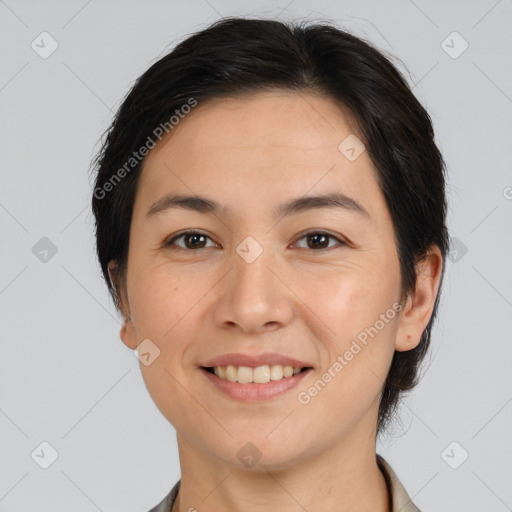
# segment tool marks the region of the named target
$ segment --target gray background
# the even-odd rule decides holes
[[[399,475],[411,497],[424,511],[512,511],[511,463],[512,389],[510,366],[512,359],[512,230],[512,1],[316,1],[313,5],[303,0],[236,2],[232,0],[41,2],[0,0],[1,71],[0,84],[2,163],[0,197],[1,260],[0,273],[0,511],[146,511],[168,492],[180,475],[174,431],[154,405],[144,386],[136,357],[119,339],[120,322],[102,281],[95,258],[88,167],[100,137],[133,81],[177,41],[225,15],[252,14],[286,18],[329,19],[396,55],[407,66],[406,77],[433,118],[437,141],[449,167],[449,229],[456,250],[448,263],[440,314],[422,384],[405,401],[400,423],[377,447]],[[59,43],[56,51],[44,60],[39,53],[51,49],[51,40],[39,34],[46,31]],[[58,458],[47,470],[40,467],[52,454],[43,441],[58,451]],[[48,245],[47,237],[58,251],[43,253]],[[449,466],[461,463],[465,450],[470,455],[456,470]],[[464,42],[455,31],[470,45],[460,56]]]

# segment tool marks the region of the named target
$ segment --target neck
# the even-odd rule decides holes
[[[343,441],[327,450],[305,458],[286,469],[273,470],[269,467],[257,470],[258,466],[250,470],[236,468],[206,454],[178,433],[178,441],[181,469],[181,484],[173,512],[197,511],[214,512],[221,510],[252,512],[267,512],[269,508],[283,512],[299,511],[318,512],[347,512],[355,510],[371,510],[375,512],[391,512],[388,505],[389,496],[385,479],[378,466],[376,458],[375,432],[370,436],[353,435],[344,437]]]

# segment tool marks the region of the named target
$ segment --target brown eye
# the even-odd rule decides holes
[[[172,246],[174,245],[180,248],[194,250],[206,248],[205,245],[207,239],[211,239],[206,235],[197,231],[187,231],[176,236],[171,239],[165,243],[165,246]],[[177,244],[176,241],[182,239],[183,241],[183,245]]]
[[[321,249],[325,249],[329,247],[329,239],[337,241],[339,245],[346,245],[344,241],[328,233],[319,231],[317,232],[313,231],[303,235],[300,240],[307,239],[307,248],[315,250]]]

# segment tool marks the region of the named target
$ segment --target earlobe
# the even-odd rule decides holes
[[[126,312],[126,310],[122,300],[122,297],[117,285],[117,263],[115,260],[111,260],[108,264],[108,271],[111,285],[115,293],[117,305],[120,309],[123,316],[123,323],[120,332],[120,338],[127,347],[133,350],[137,348],[136,338],[133,325],[129,316]]]
[[[137,344],[136,339],[135,330],[131,321],[129,320],[124,320],[120,332],[120,337],[124,344],[129,348],[133,350],[137,349]]]
[[[406,351],[414,349],[420,342],[423,333],[431,318],[435,302],[439,289],[442,270],[442,256],[438,246],[432,246],[426,256],[417,266],[417,277],[415,291],[408,296],[399,324],[395,341],[395,350],[400,351]]]

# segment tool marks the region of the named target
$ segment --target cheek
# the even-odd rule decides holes
[[[148,338],[153,341],[160,351],[158,357],[149,365],[140,364],[141,373],[147,389],[155,404],[161,412],[173,425],[187,424],[194,421],[194,414],[198,415],[197,406],[186,391],[188,375],[184,363],[191,335],[197,328],[197,320],[194,316],[195,311],[194,307],[204,294],[204,290],[192,279],[184,280],[161,267],[149,272],[141,273],[137,283],[133,283],[131,303],[134,324],[139,340]]]
[[[311,282],[303,291],[314,314],[310,313],[311,325],[315,325],[322,345],[320,349],[326,356],[322,363],[322,372],[331,372],[326,377],[327,382],[324,398],[341,408],[366,407],[375,397],[383,384],[393,355],[397,316],[393,305],[397,299],[398,287],[397,275],[390,276],[380,264],[363,266],[354,265],[341,269],[327,278]],[[336,360],[339,364],[334,367]],[[324,389],[320,383],[319,388]]]
[[[203,287],[194,279],[186,280],[164,266],[160,266],[149,270],[139,272],[130,287],[130,305],[133,313],[132,317],[139,330],[150,330],[153,335],[161,338],[171,335],[178,325],[199,301],[204,293]]]
[[[183,280],[161,268],[154,271],[140,274],[138,279],[132,283],[130,302],[132,310],[132,320],[138,343],[148,338],[156,345],[158,356],[151,365],[140,364],[140,369],[149,392],[158,406],[161,398],[163,407],[169,400],[175,404],[180,394],[179,383],[187,381],[186,363],[191,357],[187,355],[190,348],[190,338],[198,329],[197,306],[206,291],[193,279]],[[181,399],[186,400],[184,395]]]
[[[317,319],[316,322],[321,321],[325,324],[328,337],[335,340],[334,344],[343,346],[345,341],[354,337],[362,330],[375,322],[381,313],[385,313],[393,305],[394,287],[383,283],[388,278],[378,265],[364,265],[348,264],[322,277],[315,276],[308,280],[303,280],[301,295],[308,298],[304,301]]]

